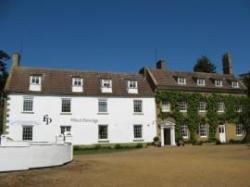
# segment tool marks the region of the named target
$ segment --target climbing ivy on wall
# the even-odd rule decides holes
[[[188,125],[190,136],[190,141],[196,141],[196,135],[199,128],[199,123],[208,124],[209,126],[209,141],[215,141],[215,136],[218,125],[226,122],[233,123],[237,123],[239,120],[239,113],[235,109],[236,106],[243,106],[246,101],[247,103],[247,98],[243,96],[221,95],[217,94],[205,95],[198,93],[190,93],[171,91],[157,91],[156,96],[156,100],[158,108],[160,112],[158,117],[163,120],[169,117],[174,118],[176,124],[175,131],[177,140],[182,138],[180,132],[180,128],[183,123],[185,123]],[[171,104],[171,112],[161,112],[161,101],[166,100]],[[207,112],[201,115],[198,110],[199,102],[207,102]],[[187,109],[187,113],[180,113],[178,103],[182,101],[186,101],[188,106]],[[224,102],[225,106],[225,110],[222,114],[217,112],[218,102]]]

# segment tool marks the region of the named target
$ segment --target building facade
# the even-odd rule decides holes
[[[185,141],[207,141],[216,139],[222,143],[234,140],[242,140],[245,136],[242,124],[235,123],[233,117],[236,119],[242,110],[242,105],[247,94],[247,90],[244,84],[236,77],[233,74],[231,58],[229,54],[225,54],[223,58],[223,74],[215,73],[190,72],[170,71],[165,66],[165,61],[163,60],[158,61],[155,68],[143,68],[140,72],[145,76],[156,94],[157,108],[157,133],[160,138],[162,146],[167,145],[175,145],[179,138]],[[215,105],[210,101],[216,101]]]
[[[60,134],[71,133],[73,136],[73,144],[77,145],[82,144],[87,145],[101,143],[134,143],[152,142],[156,134],[156,109],[154,95],[150,86],[143,75],[137,74],[115,73],[91,72],[35,68],[24,67],[20,66],[20,56],[17,54],[13,54],[13,65],[5,89],[8,96],[6,102],[4,133],[14,140],[37,141],[55,141],[55,136]]]

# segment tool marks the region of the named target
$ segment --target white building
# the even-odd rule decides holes
[[[12,68],[5,88],[8,96],[6,103],[6,118],[4,126],[4,131],[11,138],[15,140],[36,141],[54,141],[56,135],[69,131],[73,136],[73,144],[119,143],[146,142],[152,142],[156,134],[156,109],[154,95],[149,84],[143,76],[139,74],[111,73],[91,72],[22,67],[19,62],[21,57],[17,54],[14,54]]]

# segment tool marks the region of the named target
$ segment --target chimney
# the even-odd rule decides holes
[[[226,52],[223,56],[222,62],[223,60],[223,73],[226,74],[233,74],[232,65],[232,58],[231,54],[227,52],[227,54]]]
[[[156,68],[158,69],[165,70],[165,60],[161,59],[156,63]]]
[[[16,67],[20,65],[21,55],[19,53],[15,52],[12,54],[12,66],[15,67]]]

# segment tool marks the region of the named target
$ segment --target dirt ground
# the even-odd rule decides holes
[[[124,186],[128,187],[137,186],[196,186],[200,187],[205,186],[238,186],[236,187],[250,186],[250,146],[242,145],[205,145],[201,146],[170,147],[160,148],[150,148],[113,153],[86,155],[81,155],[75,156],[74,161],[62,167],[7,173],[0,173],[0,187],[15,186],[30,186],[34,187],[45,186],[61,187],[68,186]]]

